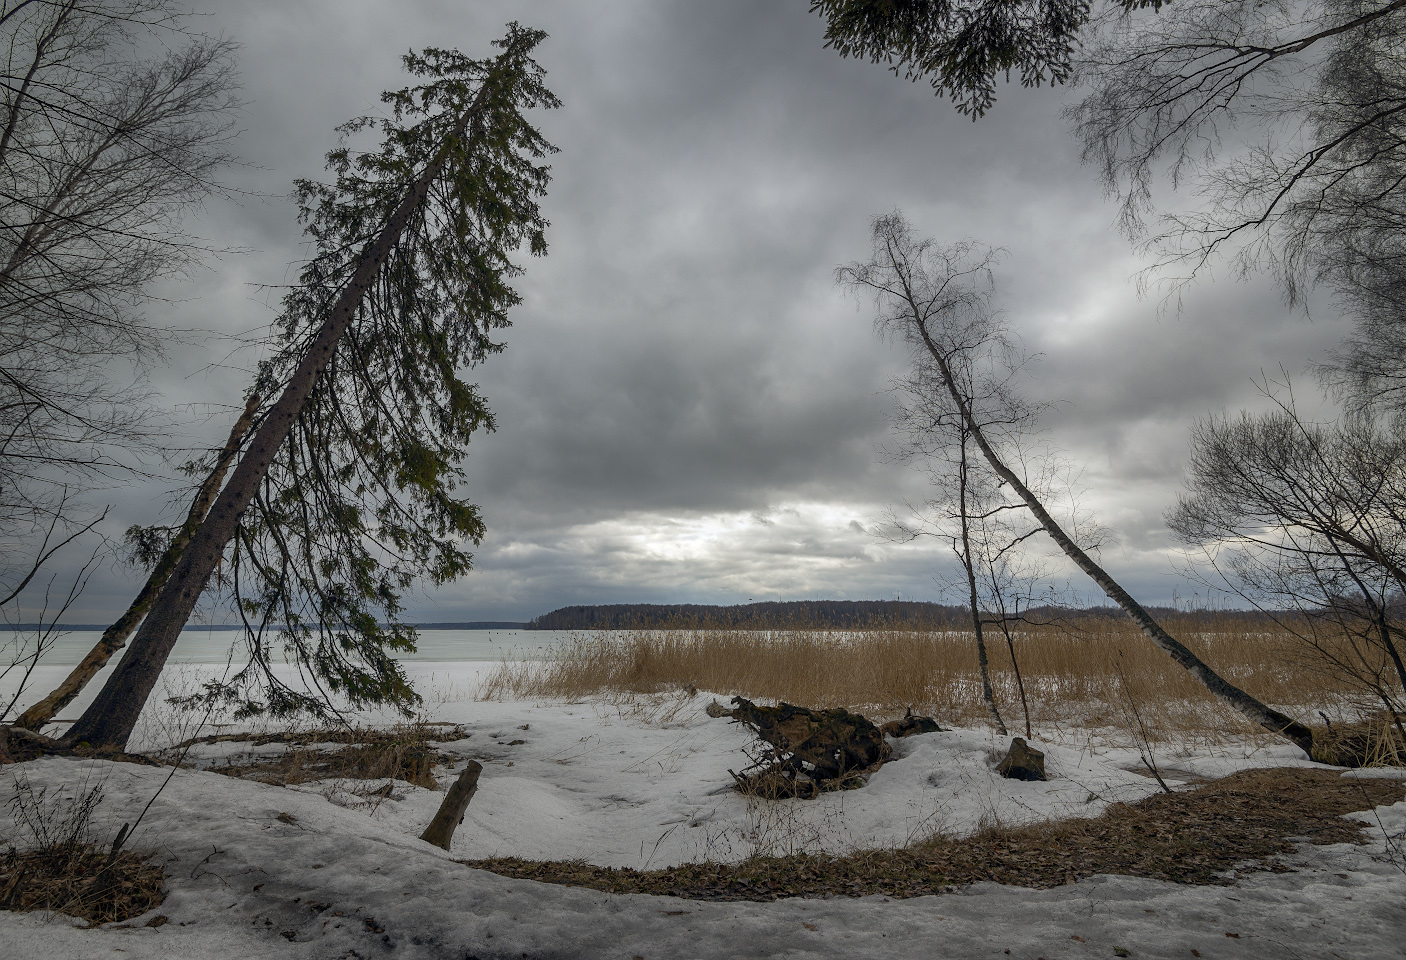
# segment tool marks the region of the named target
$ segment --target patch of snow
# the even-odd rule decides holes
[[[745,768],[750,736],[740,724],[705,716],[709,695],[573,702],[474,701],[471,677],[437,663],[438,694],[430,698],[429,719],[459,723],[470,737],[436,746],[454,762],[435,772],[443,787],[470,758],[485,764],[479,788],[454,838],[452,855],[419,840],[443,794],[396,781],[321,781],[284,789],[195,769],[179,771],[152,805],[128,848],[154,850],[169,876],[164,926],[146,927],[148,918],[90,931],[64,917],[0,912],[0,955],[18,960],[306,958],[540,958],[921,957],[1108,958],[1120,947],[1134,957],[1222,958],[1402,957],[1406,934],[1406,801],[1361,815],[1373,842],[1301,849],[1292,874],[1247,874],[1233,887],[1196,887],[1124,877],[1098,877],[1044,892],[984,883],[941,896],[717,903],[599,892],[516,880],[469,869],[453,860],[510,855],[644,868],[704,859],[735,861],[754,854],[899,846],[935,832],[961,836],[988,824],[1098,815],[1110,802],[1137,800],[1159,789],[1140,769],[1137,751],[1074,733],[1031,745],[1045,751],[1048,783],[1005,781],[993,769],[1008,741],[981,729],[909,737],[864,788],[810,800],[763,804],[736,794],[729,771]],[[21,766],[34,788],[103,783],[95,836],[109,839],[156,794],[169,769],[50,757]],[[1180,748],[1158,752],[1168,782],[1256,767],[1305,763],[1296,749],[1245,746]],[[194,747],[191,758],[224,762],[270,750],[236,741]],[[13,767],[0,770],[0,804],[11,787]]]

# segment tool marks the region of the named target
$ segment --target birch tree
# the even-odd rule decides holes
[[[983,697],[992,724],[1001,735],[1008,733],[991,680],[985,628],[990,622],[986,592],[990,582],[986,568],[1004,549],[1012,549],[1025,537],[1018,535],[1003,543],[1010,526],[1000,521],[1011,511],[1024,509],[1002,495],[999,480],[980,456],[969,425],[953,402],[946,381],[931,362],[916,362],[909,374],[895,383],[906,399],[895,412],[899,457],[912,462],[926,474],[929,492],[923,503],[895,525],[902,539],[930,536],[948,543],[961,571],[951,586],[962,595],[971,622]],[[1014,346],[991,303],[993,288],[991,270],[1001,253],[968,242],[946,248],[930,247],[927,255],[941,279],[934,284],[933,302],[948,319],[951,334],[961,345],[952,360],[953,387],[987,430],[1013,440],[1032,423],[1035,412],[1010,390],[1010,380],[1020,366]],[[838,276],[842,283],[850,281],[852,268],[842,268]]]
[[[1257,724],[1310,752],[1314,743],[1311,729],[1269,706],[1230,683],[1166,631],[1077,541],[1051,513],[1026,478],[1015,470],[1020,464],[1003,453],[1000,435],[987,430],[978,405],[962,392],[960,369],[969,361],[972,320],[959,293],[970,265],[926,240],[915,239],[911,226],[897,213],[873,221],[873,256],[869,261],[840,268],[839,279],[845,286],[874,295],[878,324],[908,346],[919,363],[928,364],[988,465],[1062,552],[1128,614],[1145,636],[1200,681],[1213,695]]]
[[[156,362],[173,332],[151,324],[140,312],[152,282],[190,267],[205,250],[182,226],[182,217],[216,188],[212,177],[226,161],[235,121],[234,44],[186,31],[187,20],[169,0],[0,0],[0,534],[24,533],[58,516],[60,502],[71,513],[76,492],[92,481],[120,474],[124,448],[153,446],[140,371]],[[122,361],[138,370],[134,377],[114,366]]]

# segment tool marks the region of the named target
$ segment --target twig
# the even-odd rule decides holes
[[[1149,734],[1145,723],[1137,706],[1128,690],[1126,679],[1121,664],[1122,651],[1118,651],[1119,661],[1117,665],[1117,672],[1119,679],[1119,690],[1136,724],[1136,737],[1138,741],[1140,761],[1151,772],[1163,791],[1169,794],[1173,792],[1161,775],[1155,764],[1150,758],[1153,753]]]

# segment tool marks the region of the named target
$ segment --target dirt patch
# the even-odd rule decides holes
[[[104,870],[108,856],[90,849],[75,853],[57,852],[19,853],[12,849],[0,861],[0,908],[18,911],[54,911],[85,919],[94,924],[123,921],[147,912],[164,901],[164,870],[152,862],[150,854],[122,853]]]
[[[1241,772],[1187,792],[1155,795],[1135,804],[1113,804],[1099,817],[1016,828],[991,829],[965,839],[938,838],[907,849],[863,852],[843,857],[803,855],[755,859],[739,864],[703,863],[649,871],[597,867],[579,862],[536,862],[509,858],[463,861],[466,865],[508,876],[623,893],[645,893],[711,900],[769,900],[798,896],[921,896],[984,880],[1044,889],[1099,874],[1120,874],[1191,884],[1230,884],[1229,870],[1288,870],[1274,858],[1296,849],[1290,838],[1307,838],[1315,843],[1363,842],[1363,825],[1341,815],[1403,800],[1403,785],[1398,781],[1345,779],[1337,772],[1306,769],[1272,769]]]

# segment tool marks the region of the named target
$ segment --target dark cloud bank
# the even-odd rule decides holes
[[[376,108],[380,89],[402,85],[397,56],[411,46],[454,46],[482,56],[510,18],[550,32],[539,54],[564,108],[539,119],[560,150],[546,207],[551,223],[549,257],[528,263],[506,351],[476,372],[498,418],[499,432],[476,441],[468,462],[472,492],[490,526],[473,575],[411,603],[413,620],[522,619],[564,604],[635,601],[728,603],[781,598],[939,598],[933,576],[946,566],[941,543],[891,544],[873,534],[889,507],[922,497],[922,476],[883,457],[889,382],[905,365],[901,352],[873,337],[870,305],[849,300],[833,285],[834,266],[866,256],[870,217],[901,208],[921,231],[945,240],[971,237],[1009,250],[997,279],[1007,314],[1039,361],[1031,389],[1058,402],[1046,419],[1051,443],[1082,469],[1083,506],[1117,535],[1103,560],[1150,603],[1189,593],[1161,518],[1178,488],[1189,423],[1197,416],[1254,402],[1253,378],[1282,364],[1296,371],[1339,339],[1335,324],[1286,312],[1270,284],[1203,281],[1188,290],[1180,312],[1139,297],[1132,278],[1143,265],[1113,228],[1114,215],[1059,116],[1068,91],[1006,89],[994,113],[974,125],[924,88],[822,49],[823,25],[802,2],[382,3],[337,1],[208,3],[204,28],[240,39],[247,105],[234,185],[255,195],[209,205],[197,228],[227,248],[242,248],[176,287],[161,311],[230,336],[266,325],[301,253],[291,204],[281,198],[293,177],[317,175],[337,123]],[[255,356],[214,337],[178,353],[156,381],[183,417],[236,401]],[[155,519],[172,481],[115,489],[114,529]],[[120,609],[133,589],[128,577],[103,573],[73,619],[98,621]],[[193,444],[227,430],[226,413],[185,425]]]

